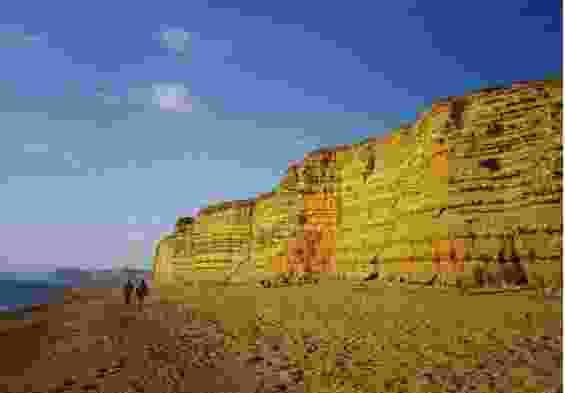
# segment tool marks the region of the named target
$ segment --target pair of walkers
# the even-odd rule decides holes
[[[130,304],[131,300],[131,296],[134,290],[134,288],[137,299],[138,306],[140,310],[143,305],[144,298],[147,296],[149,291],[146,283],[144,279],[139,281],[139,285],[135,288],[133,284],[129,279],[123,288],[124,294],[124,299],[126,304]]]

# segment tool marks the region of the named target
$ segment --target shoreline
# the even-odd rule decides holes
[[[39,305],[30,321],[13,323],[9,332],[0,327],[0,347],[13,350],[14,357],[4,365],[5,385],[0,384],[0,390],[15,393],[42,391],[81,392],[87,389],[110,392],[126,392],[141,386],[147,391],[166,392],[173,385],[175,391],[219,393],[232,392],[275,393],[280,385],[288,392],[300,393],[304,391],[306,375],[321,364],[297,363],[294,353],[287,334],[268,329],[277,319],[265,319],[252,343],[236,340],[238,331],[226,328],[231,325],[199,313],[196,309],[207,304],[188,300],[178,303],[154,287],[141,311],[134,304],[124,305],[121,289],[81,288],[68,288],[63,303]],[[468,353],[461,341],[483,346],[482,341],[491,336],[496,348],[468,349],[481,363],[468,365],[464,374],[460,374],[457,367],[446,369],[438,363],[416,363],[421,371],[404,373],[413,383],[426,384],[429,377],[442,386],[453,385],[452,378],[459,378],[462,392],[469,392],[471,386],[478,386],[489,378],[504,392],[509,391],[508,379],[513,367],[521,367],[535,373],[533,383],[545,380],[549,392],[558,386],[557,375],[561,370],[555,359],[561,355],[562,330],[556,320],[539,320],[544,329],[532,331],[525,321],[513,320],[513,326],[523,331],[521,335],[505,335],[501,319],[466,332],[452,330],[459,338],[456,350]],[[299,344],[316,358],[331,360],[333,369],[349,372],[358,356],[365,356],[353,348],[345,347],[334,355],[329,345],[335,338],[321,332],[301,337]],[[394,345],[394,352],[413,335],[426,340],[425,331],[454,328],[448,318],[442,320],[441,313],[428,315],[424,325],[421,314],[413,323],[412,309],[406,309],[397,319],[411,327],[410,334],[403,333],[399,338],[394,327],[382,329],[383,344]],[[447,304],[444,295],[422,290],[421,296],[408,291],[398,291],[383,285],[383,292],[372,295],[392,300],[403,298],[422,299],[428,304]],[[388,356],[383,346],[379,345],[371,353],[378,368]],[[543,316],[541,308],[526,300],[524,304],[532,314],[534,322]],[[470,304],[491,304],[484,296],[460,298]],[[249,303],[234,300],[233,305],[220,311],[243,307]],[[443,351],[445,341],[434,342],[434,351]],[[373,331],[367,324],[358,324],[365,327],[357,337],[365,337],[363,331]],[[499,306],[508,304],[509,298],[499,296]],[[349,342],[349,332],[335,339]],[[411,361],[410,348],[404,350],[407,361]],[[351,292],[339,293],[336,286],[336,299]],[[501,336],[509,339],[502,347]],[[218,372],[228,377],[219,381]],[[338,381],[356,383],[352,378]],[[366,309],[370,313],[386,311]],[[356,326],[358,318],[349,318]],[[482,328],[480,336],[473,332]],[[512,352],[506,351],[510,344]]]
[[[87,280],[83,282],[60,281],[22,280],[5,280],[0,278],[0,286],[4,280],[7,287],[2,286],[4,291],[7,288],[6,294],[0,294],[0,298],[6,299],[6,304],[0,304],[0,320],[2,320],[2,316],[15,315],[20,315],[45,309],[48,305],[68,302],[70,298],[84,295],[77,295],[79,291],[81,294],[97,292],[104,293],[121,288],[124,282],[119,282],[103,280]],[[146,276],[145,280],[151,288],[152,280]],[[34,289],[37,293],[33,294]]]
[[[269,386],[285,385],[287,392],[301,392],[300,385],[290,380],[286,374],[290,368],[278,369],[288,363],[278,352],[268,356],[273,362],[269,365],[258,364],[252,353],[232,353],[223,346],[226,333],[218,321],[198,318],[193,315],[190,306],[166,303],[154,293],[149,295],[142,310],[138,310],[135,304],[124,305],[121,289],[113,290],[93,288],[72,288],[67,291],[65,303],[40,306],[31,321],[15,323],[9,332],[0,328],[0,346],[7,350],[13,347],[14,358],[3,365],[4,378],[0,383],[0,391],[15,393],[27,393],[33,391],[81,391],[90,390],[114,392],[131,391],[164,392],[171,391],[221,393],[227,392],[242,393],[247,392],[274,393]],[[171,372],[162,373],[165,368]]]
[[[15,322],[23,322],[31,320],[34,316],[48,312],[54,308],[60,307],[71,303],[82,302],[98,298],[102,298],[119,289],[114,287],[107,288],[99,287],[63,287],[54,289],[62,292],[52,297],[51,301],[40,303],[34,303],[23,305],[19,305],[13,308],[9,308],[4,310],[0,310],[0,334],[2,331],[1,326],[6,323]]]

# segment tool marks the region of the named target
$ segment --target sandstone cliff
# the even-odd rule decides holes
[[[203,277],[204,272],[216,277],[228,274],[246,278],[279,271],[304,270],[366,274],[370,269],[369,260],[378,253],[384,260],[383,271],[410,273],[441,271],[463,272],[484,254],[492,256],[502,248],[508,252],[514,245],[522,258],[536,254],[538,261],[560,262],[562,253],[562,144],[561,140],[562,90],[560,82],[533,81],[517,83],[507,88],[487,89],[435,102],[427,113],[420,113],[416,123],[392,131],[387,136],[370,138],[358,144],[338,146],[309,153],[302,161],[291,166],[274,192],[263,194],[252,200],[228,202],[202,210],[197,217],[178,219],[176,232],[160,242],[155,261],[155,280],[171,281]]]

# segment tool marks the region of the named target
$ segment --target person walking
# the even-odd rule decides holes
[[[143,306],[144,299],[148,294],[148,288],[144,279],[141,279],[140,283],[136,289],[136,293],[138,304],[139,310],[141,310]]]
[[[127,283],[125,284],[123,288],[125,304],[130,304],[131,299],[131,295],[133,291],[134,287],[132,282],[128,279]]]

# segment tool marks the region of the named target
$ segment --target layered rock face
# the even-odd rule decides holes
[[[560,262],[562,251],[562,130],[562,88],[541,82],[519,85],[513,88],[479,92],[467,97],[461,116],[464,127],[460,128],[449,126],[439,130],[447,139],[450,147],[448,155],[449,169],[449,203],[446,209],[458,218],[457,223],[450,225],[450,235],[463,241],[465,251],[471,259],[477,258],[482,254],[492,255],[502,248],[508,258],[513,245],[521,257],[526,258],[531,249],[541,260]]]
[[[297,236],[302,224],[301,220],[303,208],[303,200],[298,193],[283,188],[278,192],[270,193],[261,195],[257,198],[253,228],[253,240],[251,247],[255,267],[260,271],[265,272],[286,270],[284,266],[285,262],[280,258],[287,255],[288,240]]]
[[[289,270],[300,272],[336,272],[335,252],[336,248],[337,212],[336,198],[337,194],[337,180],[336,151],[328,149],[322,149],[306,155],[298,177],[298,185],[297,189],[303,202],[301,220],[303,224],[296,237],[290,241],[287,254],[288,258]]]
[[[157,242],[157,244],[153,261],[153,270],[154,282],[158,285],[161,283],[168,283],[177,281],[174,275],[173,265],[177,260],[174,254],[174,239],[168,239],[164,238]]]
[[[250,260],[249,245],[252,238],[252,224],[255,202],[251,200],[241,200],[222,203],[202,210],[193,224],[192,233],[192,240],[191,267],[192,271],[212,274],[228,271],[234,263],[243,263]]]
[[[309,153],[302,162],[293,164],[275,192],[260,195],[254,200],[229,202],[205,209],[193,220],[179,221],[175,234],[160,242],[159,255],[155,260],[155,272],[166,280],[179,280],[201,272],[231,273],[248,275],[286,271],[344,272],[365,275],[373,270],[369,261],[378,254],[381,258],[381,271],[414,274],[430,272],[463,272],[482,256],[494,256],[501,248],[508,255],[513,247],[523,259],[534,253],[540,261],[561,262],[562,146],[561,136],[562,108],[561,86],[551,82],[527,82],[508,88],[483,90],[437,102],[412,125],[400,128],[383,137],[370,138],[360,144],[338,146]]]

